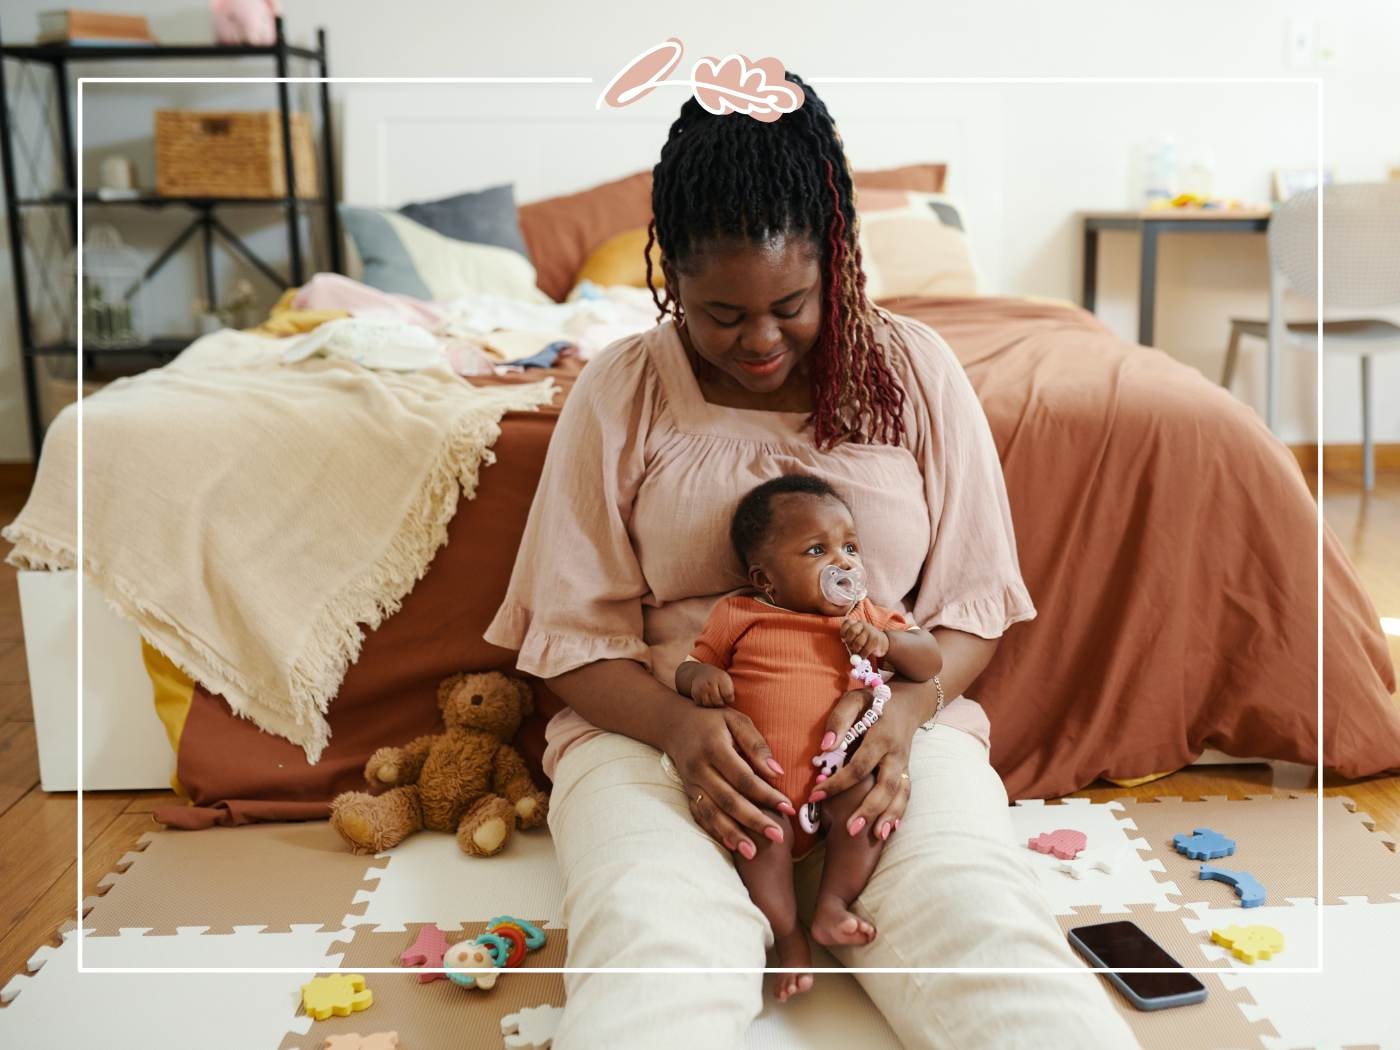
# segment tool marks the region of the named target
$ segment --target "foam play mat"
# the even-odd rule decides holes
[[[351,855],[326,823],[151,832],[103,883],[104,893],[87,901],[81,942],[84,967],[138,969],[141,973],[77,973],[79,933],[69,928],[0,991],[0,1045],[40,1050],[84,1047],[199,1050],[469,1050],[547,1045],[565,1000],[564,976],[531,969],[564,965],[569,937],[561,922],[562,885],[546,831],[518,834],[504,855],[484,860],[463,856],[451,836],[424,833],[378,858]],[[1317,802],[1312,795],[1111,802],[1018,803],[1011,811],[1015,833],[1062,928],[1130,918],[1199,976],[1209,991],[1205,1003],[1143,1013],[1109,990],[1145,1048],[1183,1050],[1400,1047],[1400,1013],[1392,951],[1400,941],[1400,854],[1367,816],[1341,797],[1323,800],[1323,863],[1319,873]],[[784,1006],[765,998],[764,1012],[749,1031],[748,1047],[899,1047],[851,974],[819,974],[814,992]],[[489,990],[422,978],[411,962],[475,939],[506,915],[544,932],[544,943],[529,951],[503,943],[517,958]],[[318,1021],[303,1006],[302,987],[334,969],[393,968],[312,986],[327,995]],[[282,972],[249,974],[160,972],[259,967]],[[1314,967],[1322,959],[1322,974],[1277,973],[1280,968]]]

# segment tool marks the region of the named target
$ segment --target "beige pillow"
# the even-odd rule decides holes
[[[860,224],[860,243],[869,299],[874,300],[905,296],[978,296],[979,281],[956,203],[946,195],[899,190],[866,190],[858,193],[856,203]]]

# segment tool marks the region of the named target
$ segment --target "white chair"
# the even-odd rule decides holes
[[[1322,198],[1325,242],[1322,302],[1327,313],[1339,308],[1348,312],[1400,306],[1400,182],[1328,185]],[[1267,237],[1270,262],[1269,315],[1267,320],[1233,318],[1221,385],[1230,387],[1242,335],[1267,340],[1266,420],[1271,430],[1276,424],[1279,363],[1284,346],[1317,351],[1317,321],[1284,323],[1282,305],[1284,286],[1315,301],[1318,287],[1317,242],[1317,189],[1298,193],[1278,205],[1270,220]],[[1355,353],[1360,357],[1365,489],[1374,488],[1374,446],[1372,434],[1372,358],[1376,353],[1400,351],[1400,326],[1378,318],[1323,321],[1323,338],[1326,351]]]

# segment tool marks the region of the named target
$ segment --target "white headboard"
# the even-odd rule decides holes
[[[520,203],[580,190],[654,166],[686,89],[662,87],[626,109],[594,109],[603,85],[493,84],[341,84],[337,90],[343,105],[342,197],[349,204],[390,207],[511,182]],[[937,160],[949,164],[947,191],[959,200],[974,256],[990,290],[999,286],[1004,132],[1001,91],[994,85],[825,85],[813,82],[835,117],[854,169],[875,169]]]

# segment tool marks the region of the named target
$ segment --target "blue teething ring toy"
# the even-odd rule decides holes
[[[498,968],[504,968],[513,948],[511,944],[506,938],[490,933],[484,933],[475,938],[476,943],[483,945],[490,951],[493,961]]]

